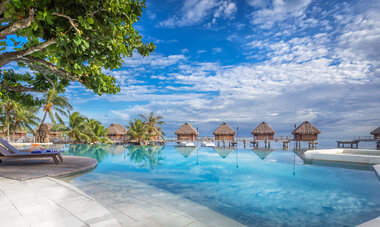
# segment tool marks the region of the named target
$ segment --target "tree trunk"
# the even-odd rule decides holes
[[[41,126],[43,124],[47,116],[47,112],[46,110],[43,118],[40,124]]]
[[[13,52],[7,52],[0,55],[0,68],[13,61],[19,60],[20,59],[25,56],[27,56],[36,52],[38,52],[42,50],[47,47],[56,43],[56,38],[53,38],[37,45],[30,47],[24,50]]]
[[[11,111],[7,110],[7,116],[6,114],[7,124],[7,141],[9,141],[10,131],[9,133],[10,125],[9,118],[10,112]]]

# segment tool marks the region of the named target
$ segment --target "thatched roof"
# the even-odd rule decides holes
[[[233,152],[235,150],[232,148],[214,148],[214,149],[222,158],[226,158],[229,154]]]
[[[181,127],[176,130],[174,134],[179,135],[198,135],[198,131],[190,124],[188,123],[184,123]]]
[[[188,147],[176,146],[175,149],[186,158],[186,157],[190,156],[193,152],[197,150],[197,147]]]
[[[255,149],[254,149],[253,152],[261,159],[263,160],[273,151],[271,150]]]
[[[275,133],[275,131],[265,122],[263,122],[255,128],[251,133],[251,134],[256,135],[274,135]]]
[[[380,134],[380,127],[377,128],[370,132],[371,135]]]
[[[120,124],[116,124],[112,123],[107,129],[109,130],[109,134],[107,135],[123,135],[127,134],[128,131]]]
[[[307,121],[305,121],[294,130],[293,129],[292,135],[299,134],[316,135],[321,133],[321,131],[317,129],[317,128]]]
[[[215,130],[213,134],[216,135],[235,135],[236,133],[228,124],[224,123],[222,124]]]
[[[43,123],[46,124],[48,126],[48,130],[51,131],[51,129],[52,129],[54,125],[51,123]],[[35,128],[34,131],[37,131],[39,127],[39,126]]]

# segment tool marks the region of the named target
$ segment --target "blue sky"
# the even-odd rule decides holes
[[[122,89],[120,94],[97,96],[76,83],[70,86],[65,94],[70,100],[76,110],[105,124],[118,123],[125,125],[140,113],[154,112],[164,117],[167,123],[164,128],[168,136],[173,136],[173,132],[184,122],[189,122],[199,129],[201,135],[210,135],[220,123],[226,122],[235,127],[239,126],[241,135],[246,135],[262,121],[266,121],[281,135],[289,135],[294,125],[306,120],[310,121],[320,129],[324,138],[335,138],[350,137],[354,135],[369,135],[369,131],[380,125],[380,13],[380,1],[370,1],[262,0],[186,0],[182,1],[166,0],[146,0],[147,6],[142,19],[135,27],[143,36],[144,41],[153,41],[158,49],[148,57],[143,58],[137,55],[124,61],[123,67],[110,73],[115,76]]]

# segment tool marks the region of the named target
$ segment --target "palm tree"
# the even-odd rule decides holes
[[[144,142],[149,139],[148,136],[148,128],[146,124],[140,119],[134,119],[134,121],[130,121],[129,126],[127,126],[128,130],[129,130],[128,133],[129,135],[132,140],[137,140],[137,142],[139,145],[143,145]]]
[[[143,114],[145,115],[139,114],[139,115],[144,121],[147,126],[147,131],[149,135],[148,139],[151,140],[155,137],[161,135],[161,138],[164,134],[165,135],[160,126],[160,125],[164,125],[165,123],[166,122],[162,121],[163,117],[158,115],[157,117],[154,113],[155,112],[151,112],[148,114]]]
[[[79,112],[73,112],[73,113],[69,115],[69,125],[67,126],[63,124],[55,125],[53,129],[64,133],[68,135],[73,140],[75,144],[82,143],[87,143],[91,141],[91,137],[92,133],[88,120],[85,116],[81,116]]]
[[[15,112],[18,112],[21,105],[20,103],[15,101],[11,99],[5,99],[0,102],[2,109],[5,116],[6,127],[7,135],[7,140],[9,140],[10,134],[10,129],[11,121],[10,123],[11,114]]]
[[[21,104],[17,110],[18,111],[13,111],[12,115],[13,123],[13,127],[12,132],[13,130],[12,140],[14,140],[16,131],[18,129],[25,129],[25,130],[34,134],[34,130],[32,129],[31,125],[37,126],[40,119],[36,116],[36,112],[38,111],[38,108],[34,107],[27,107],[22,105]]]
[[[92,131],[91,140],[92,143],[98,142],[103,143],[111,143],[111,140],[106,136],[109,134],[109,130],[104,127],[100,122],[93,119],[90,119],[88,122],[90,127]]]
[[[68,117],[67,113],[63,110],[67,109],[71,111],[72,107],[69,103],[68,98],[60,96],[59,96],[58,92],[54,89],[51,89],[45,94],[44,99],[44,105],[43,110],[45,113],[43,118],[41,122],[41,124],[43,124],[48,114],[53,124],[56,124],[55,118],[57,118],[60,124],[64,124],[62,119],[60,115],[57,113],[59,113],[67,117]],[[54,119],[53,111],[55,111],[55,117]]]

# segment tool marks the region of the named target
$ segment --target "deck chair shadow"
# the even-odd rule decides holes
[[[58,165],[61,162],[63,162],[63,158],[62,158],[61,154],[63,151],[42,150],[38,151],[35,153],[29,152],[26,150],[19,150],[10,144],[5,140],[1,138],[0,139],[0,161],[4,159],[31,158],[43,158],[50,157],[53,159],[54,163]]]

